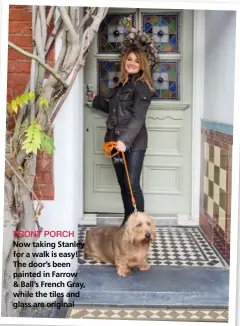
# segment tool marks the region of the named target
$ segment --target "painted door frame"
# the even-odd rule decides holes
[[[193,97],[192,104],[193,102],[192,115],[192,194],[191,217],[193,224],[199,224],[200,202],[200,183],[201,161],[201,120],[203,116],[204,98],[204,53],[205,49],[204,45],[205,41],[205,10],[195,10],[194,13],[193,53]]]
[[[193,87],[192,110],[192,162],[191,164],[192,168],[191,211],[191,215],[178,215],[178,225],[199,225],[200,192],[200,164],[201,152],[200,154],[201,146],[201,119],[203,110],[204,74],[202,67],[204,67],[204,11],[199,10],[195,10],[193,17],[194,28],[193,37]],[[96,225],[96,214],[84,214],[84,206],[81,215],[80,213],[79,225]],[[80,128],[84,131],[84,122],[83,119],[80,123]],[[81,144],[81,151],[84,152],[84,141]],[[83,193],[84,197],[84,189],[82,185]],[[83,178],[82,183],[84,184]]]

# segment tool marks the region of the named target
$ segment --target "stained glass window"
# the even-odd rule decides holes
[[[142,14],[143,26],[143,31],[152,36],[155,41],[157,46],[158,46],[159,52],[163,53],[167,53],[169,52],[174,53],[179,52],[179,14]]]
[[[153,87],[155,90],[154,100],[179,100],[179,61],[175,60],[170,61],[163,61],[156,65],[152,73]],[[118,82],[120,73],[120,62],[117,60],[98,60],[98,90],[100,95],[104,97],[108,97],[110,88],[114,88]]]
[[[152,73],[153,86],[156,92],[154,98],[154,99],[169,100],[178,100],[179,98],[179,61],[175,60],[167,61],[163,61],[156,65]]]
[[[101,24],[99,29],[98,40],[98,45],[99,53],[117,53],[120,46],[126,35],[128,34],[132,27],[135,27],[135,15],[129,13],[127,14],[111,14],[107,15]]]
[[[117,60],[108,61],[102,60],[98,60],[98,90],[100,95],[104,97],[108,97],[110,88],[114,88],[118,82],[120,73],[120,62]]]

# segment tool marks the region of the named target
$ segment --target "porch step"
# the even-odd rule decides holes
[[[96,217],[96,224],[100,226],[101,225],[121,225],[122,222],[124,217],[123,214],[110,214],[104,213],[106,214],[97,214]],[[164,214],[166,215],[152,215],[155,220],[156,225],[159,226],[177,226],[178,224],[178,219],[177,215],[168,215]]]
[[[123,221],[124,215],[123,214],[115,213],[94,213],[96,214],[90,213],[85,213],[83,217],[84,218],[79,221],[79,226],[94,225],[121,225],[122,221]],[[152,214],[153,217],[157,226],[176,226],[178,225],[179,219],[177,215],[175,214]]]
[[[180,267],[158,266],[152,266],[150,270],[145,272],[136,270],[129,277],[119,277],[116,273],[114,266],[78,266],[78,274],[74,281],[84,283],[84,288],[80,290],[80,298],[71,299],[75,306],[99,306],[146,307],[180,307],[209,308],[226,308],[228,305],[228,292],[229,272],[228,268],[200,267]],[[71,292],[77,292],[76,288]]]

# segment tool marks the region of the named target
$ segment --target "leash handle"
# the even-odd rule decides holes
[[[119,151],[113,154],[109,154],[107,153],[111,153],[114,148],[116,149],[117,145],[117,142],[111,141],[112,142],[108,142],[104,143],[103,150],[105,156],[109,158],[111,158],[119,154]],[[124,164],[126,173],[129,186],[131,197],[131,199],[134,209],[135,214],[137,211],[135,198],[134,198],[131,184],[128,170],[126,161],[125,154],[124,152],[121,152],[122,154]]]

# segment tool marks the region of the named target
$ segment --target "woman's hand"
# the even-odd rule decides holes
[[[92,92],[88,92],[90,93],[87,93],[88,98],[90,102],[93,102],[94,98],[95,98],[96,94]]]
[[[121,152],[125,152],[126,150],[126,146],[123,142],[119,141],[117,141],[116,149]]]

